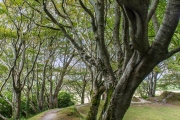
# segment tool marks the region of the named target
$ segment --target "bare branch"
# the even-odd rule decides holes
[[[61,29],[53,27],[43,25],[36,23],[35,22],[36,25],[42,27],[54,30],[61,30]]]
[[[51,1],[54,7],[57,14],[61,17],[65,19],[66,19],[66,15],[65,17],[63,14],[61,14],[56,5],[54,1],[52,0]]]
[[[152,5],[151,3],[151,7],[148,14],[148,18],[147,18],[149,22],[151,18],[155,12],[157,7],[159,3],[159,0],[153,0]]]
[[[38,57],[39,53],[40,53],[40,49],[43,42],[40,42],[38,50],[35,58],[33,62],[33,64],[31,68],[26,75],[24,79],[23,85],[21,86],[21,90],[22,90],[26,82],[26,80],[29,75],[33,70]]]
[[[155,40],[153,44],[153,46],[158,48],[160,50],[158,51],[162,53],[164,52],[166,54],[168,50],[169,45],[171,41],[173,35],[176,29],[179,22],[180,14],[180,2],[177,0],[168,0],[167,5],[166,11],[161,25],[155,38]],[[177,49],[174,51],[175,52]],[[171,53],[173,53],[172,51]]]
[[[119,29],[120,31],[120,25],[121,13],[119,4],[115,1],[114,6],[115,4],[115,11],[114,9],[115,15],[114,25],[113,34],[113,38],[114,42],[113,40],[114,46],[114,47],[116,54],[115,52],[116,56],[116,60],[118,63],[118,68],[120,68],[120,66],[122,58],[122,51],[120,42],[119,33],[120,35]]]
[[[174,54],[178,52],[180,52],[180,46],[172,50],[166,54],[165,59],[169,58],[170,57]]]
[[[7,77],[8,78],[5,78],[4,82],[0,89],[0,94],[2,90],[10,76],[13,68],[15,66],[11,67],[11,68]]]
[[[44,0],[43,1],[43,7],[44,11],[52,21],[52,22],[58,26],[62,29],[63,32],[64,30],[64,28],[65,26],[57,21],[48,10],[46,4]]]
[[[79,0],[79,2],[83,9],[89,14],[91,18],[91,22],[93,30],[94,33],[97,29],[95,22],[95,20],[94,16],[90,10],[83,4],[82,0]]]

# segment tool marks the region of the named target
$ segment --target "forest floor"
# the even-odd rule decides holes
[[[150,98],[147,100],[143,100],[145,99],[135,97],[132,99],[132,103],[130,107],[125,115],[123,120],[179,120],[180,116],[180,103],[179,94],[175,94],[170,92],[168,93],[164,93],[158,97]],[[82,104],[84,105],[79,105],[68,107],[69,108],[57,109],[49,110],[42,113],[33,117],[30,119],[28,120],[85,120],[85,118],[87,115],[90,105],[91,104]],[[102,105],[100,105],[100,110],[102,107]]]

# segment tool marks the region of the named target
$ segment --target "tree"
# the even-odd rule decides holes
[[[80,97],[80,103],[83,104],[84,104],[85,100],[85,97],[88,96],[89,96],[89,92],[87,92],[91,89],[88,89],[89,87],[90,80],[87,68],[86,67],[83,63],[82,61],[78,61],[80,62],[75,65],[74,66],[68,75],[68,79],[62,83],[65,85],[63,85],[64,87],[63,88],[67,90],[72,94],[75,94],[79,99]]]
[[[3,50],[2,55],[6,57],[1,57],[1,61],[3,61],[3,64],[7,66],[8,72],[7,77],[4,81],[3,85],[1,87],[1,92],[3,88],[6,85],[8,80],[11,79],[12,82],[10,82],[12,86],[12,103],[10,104],[12,107],[12,119],[19,119],[21,114],[21,96],[23,89],[30,74],[33,70],[39,54],[40,49],[42,42],[38,42],[34,47],[35,38],[30,35],[38,35],[37,32],[38,30],[31,32],[34,27],[33,23],[28,19],[25,19],[22,15],[21,11],[22,9],[21,8],[17,8],[18,4],[12,3],[13,4],[6,3],[2,6],[3,14],[4,14],[3,19],[5,20],[3,25],[1,26],[4,26],[4,32],[2,32],[3,38],[2,43],[5,45],[1,47],[2,52]],[[34,49],[38,49],[37,50],[32,58],[30,63],[25,62],[29,60],[30,60],[27,51],[32,48]],[[8,21],[8,24],[4,23]],[[6,59],[7,61],[4,60]]]
[[[175,53],[180,51],[180,47],[169,50],[171,40],[179,21],[180,13],[180,4],[179,0],[168,0],[162,23],[152,42],[149,41],[148,34],[148,23],[151,19],[157,7],[159,0],[132,0],[134,1],[126,0],[121,0],[113,1],[114,5],[112,7],[112,1],[96,0],[98,1],[89,0],[89,2],[80,0],[79,1],[65,0],[60,1],[52,0],[51,1],[45,0],[37,0],[33,1],[25,1],[34,11],[42,15],[49,23],[43,24],[37,21],[33,21],[39,26],[61,31],[64,35],[69,40],[80,56],[95,74],[94,73],[93,82],[92,105],[87,119],[92,120],[96,119],[97,109],[98,109],[100,96],[104,90],[103,87],[106,86],[107,96],[104,109],[103,110],[100,119],[105,120],[117,120],[122,119],[130,105],[131,99],[136,89],[143,80],[153,69],[160,62],[170,57]],[[113,54],[109,46],[110,45],[114,47],[114,52],[118,59],[114,61],[117,67],[113,68],[112,62]],[[108,33],[111,33],[114,46],[111,41]],[[87,20],[77,18],[80,16],[87,17]],[[122,30],[122,39],[119,38],[120,34],[120,27]],[[122,22],[122,29],[120,26],[120,19]],[[86,39],[86,36],[90,35],[90,39]],[[92,30],[88,29],[91,25]],[[113,8],[115,12],[112,12]],[[110,29],[106,28],[110,27]]]

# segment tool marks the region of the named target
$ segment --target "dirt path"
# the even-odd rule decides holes
[[[57,118],[57,117],[56,113],[60,111],[62,109],[54,109],[52,110],[51,110],[47,112],[42,116],[40,120],[53,120]]]
[[[57,119],[57,112],[58,112],[62,109],[54,109],[52,110],[51,110],[45,113],[44,114],[41,118],[40,120],[53,120]],[[145,99],[137,98],[139,101],[140,102],[130,102],[133,104],[149,104],[152,102],[148,101],[144,100]],[[87,104],[84,104],[80,105],[76,105],[76,109],[77,109],[86,105]]]
[[[136,97],[139,101],[140,102],[130,102],[133,104],[151,104],[153,102],[147,101],[146,100]]]

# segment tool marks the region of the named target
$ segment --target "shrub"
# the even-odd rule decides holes
[[[75,104],[76,103],[72,100],[74,100],[74,96],[69,93],[65,92],[60,92],[58,96],[58,107],[61,108],[67,107]]]

